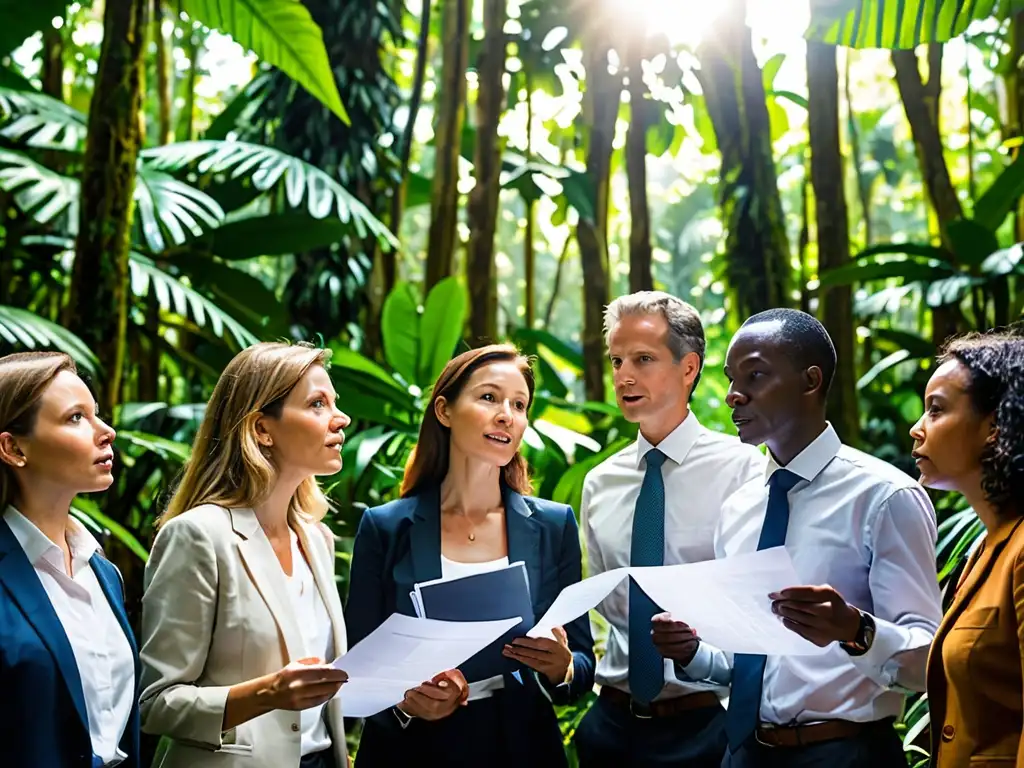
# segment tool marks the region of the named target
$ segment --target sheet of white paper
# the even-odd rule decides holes
[[[528,632],[526,636],[535,638],[552,636],[552,627],[563,626],[574,620],[599,604],[628,574],[629,568],[618,568],[594,576],[569,586],[562,590],[540,621]]]
[[[772,611],[768,594],[802,584],[785,547],[775,548],[704,562],[683,565],[629,569],[630,574],[653,601],[676,618],[694,627],[701,638],[710,644],[728,652],[776,655],[813,655],[823,653],[828,649],[816,646],[785,627]]]
[[[521,621],[520,617],[488,622],[452,622],[415,618],[393,613],[388,619],[347,653],[331,662],[334,666],[347,672],[350,680],[339,691],[346,717],[368,717],[400,702],[405,692],[445,670],[457,667]]]

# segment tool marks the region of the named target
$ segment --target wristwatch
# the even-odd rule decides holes
[[[839,643],[840,647],[848,654],[852,656],[859,656],[865,654],[870,648],[874,639],[876,627],[873,617],[869,614],[863,611],[859,611],[860,615],[860,622],[856,636],[852,641]]]

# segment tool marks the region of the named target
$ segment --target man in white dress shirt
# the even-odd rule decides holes
[[[617,401],[627,420],[640,426],[637,440],[593,469],[585,479],[581,515],[588,560],[588,576],[626,565],[680,564],[714,558],[713,536],[724,499],[752,477],[763,475],[764,456],[735,439],[703,428],[687,406],[703,367],[706,340],[698,313],[684,301],[661,292],[641,292],[616,299],[606,310],[605,327]],[[718,766],[725,750],[724,711],[719,701],[725,687],[696,683],[676,674],[673,664],[660,656],[651,639],[652,617],[660,611],[633,583],[620,585],[596,610],[609,622],[608,646],[595,671],[602,693],[577,730],[575,741],[582,768],[605,766]],[[689,636],[678,645],[694,653],[698,643]]]
[[[727,398],[742,441],[751,444],[766,443],[770,451],[766,472],[740,489],[724,506],[716,537],[716,556],[723,557],[785,544],[804,583],[771,596],[774,610],[786,626],[828,651],[822,655],[783,658],[738,653],[732,658],[702,642],[686,668],[687,674],[709,682],[732,685],[726,727],[730,746],[722,766],[733,768],[827,766],[831,768],[901,768],[907,764],[892,724],[902,711],[906,691],[924,691],[926,655],[941,616],[935,557],[936,525],[934,510],[923,488],[889,464],[844,445],[825,417],[825,402],[836,365],[835,349],[824,327],[808,314],[779,308],[750,317],[731,342],[725,366],[731,385]]]

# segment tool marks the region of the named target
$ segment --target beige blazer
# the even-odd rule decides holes
[[[301,733],[299,712],[280,710],[267,713],[226,732],[221,731],[228,690],[233,685],[277,671],[291,661],[304,657],[302,636],[289,601],[285,577],[271,545],[252,510],[203,505],[173,518],[159,531],[146,567],[141,632],[142,691],[140,703],[143,731],[170,738],[169,747],[153,768],[298,768]],[[341,604],[334,579],[334,538],[323,524],[299,523],[298,534],[332,622],[336,656],[346,652],[347,640]],[[338,767],[348,766],[340,698],[334,698],[324,709]]]

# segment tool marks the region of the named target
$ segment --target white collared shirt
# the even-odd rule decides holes
[[[661,468],[665,489],[665,566],[714,559],[714,533],[725,498],[753,477],[763,477],[765,458],[756,448],[742,444],[737,438],[707,430],[691,411],[680,425],[656,447],[668,457]],[[646,469],[645,454],[654,447],[641,434],[637,441],[613,455],[588,473],[584,483],[581,513],[590,576],[630,564],[634,510]],[[628,691],[628,584],[625,580],[595,610],[609,622],[608,648],[596,667],[596,682]],[[665,686],[657,699],[666,699],[708,688],[677,676],[670,661],[665,661]]]
[[[289,529],[292,553],[292,575],[286,581],[295,616],[302,635],[306,657],[324,658],[329,664],[333,660],[334,638],[332,625],[325,603],[317,586],[314,575],[299,546],[298,537],[294,530]],[[323,714],[326,703],[300,711],[301,737],[300,755],[305,756],[331,748],[331,738]]]
[[[100,547],[95,538],[77,521],[72,518],[67,530],[67,540],[72,556],[72,577],[67,576],[63,551],[24,516],[11,506],[4,512],[4,518],[32,565],[63,627],[73,651],[83,690],[93,753],[109,764],[120,762],[127,756],[118,746],[127,725],[135,695],[134,660],[129,642],[109,603],[89,562]]]
[[[842,444],[831,425],[784,468],[803,478],[789,494],[790,514],[786,545],[804,585],[831,585],[852,605],[874,616],[877,629],[871,649],[862,656],[850,656],[835,642],[824,655],[767,658],[760,714],[761,721],[777,724],[805,723],[833,719],[869,722],[901,714],[905,691],[924,691],[927,653],[942,614],[936,569],[936,521],[933,507],[923,487],[892,465]],[[768,503],[767,481],[780,466],[770,456],[765,474],[742,488],[726,504],[715,540],[718,558],[756,550]],[[686,673],[718,684],[730,677],[730,656],[703,643]]]

